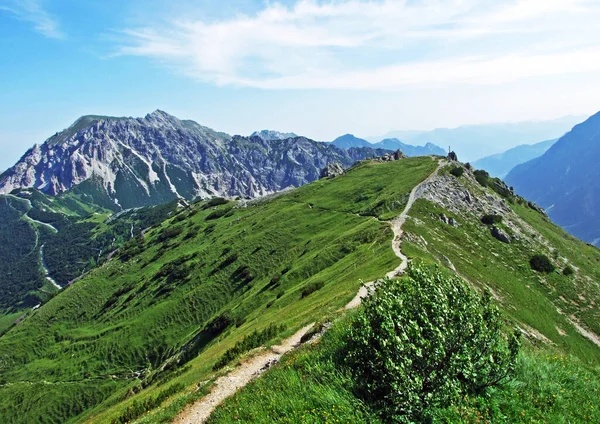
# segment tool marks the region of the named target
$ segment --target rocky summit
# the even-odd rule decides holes
[[[48,194],[55,195],[71,190],[77,190],[92,198],[95,203],[116,210],[163,203],[178,198],[192,199],[217,196],[234,197],[256,197],[268,194],[290,186],[297,187],[317,179],[322,168],[335,161],[348,168],[356,161],[386,153],[372,148],[362,148],[345,150],[298,136],[281,139],[268,132],[258,133],[249,137],[233,136],[213,130],[188,120],[182,120],[158,110],[141,118],[121,118],[98,116],[83,116],[70,127],[28,150],[17,164],[0,175],[0,193],[9,193],[15,189],[36,188]]]

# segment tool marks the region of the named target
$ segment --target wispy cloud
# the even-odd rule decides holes
[[[44,9],[43,5],[40,0],[5,0],[0,2],[0,11],[8,12],[18,19],[33,25],[34,30],[48,38],[61,39],[65,39],[65,34],[60,28],[58,21]]]
[[[397,87],[439,84],[497,84],[531,77],[600,71],[600,42],[595,31],[600,15],[600,4],[594,0],[513,0],[500,2],[493,0],[344,0],[332,1],[300,0],[291,6],[269,2],[255,15],[238,15],[219,21],[196,20],[174,17],[165,24],[125,29],[117,54],[142,56],[154,59],[174,70],[199,80],[216,84],[255,87],[267,89],[347,88],[354,89],[387,89]]]

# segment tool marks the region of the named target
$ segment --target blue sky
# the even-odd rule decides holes
[[[600,43],[597,29],[600,7],[596,0],[387,0],[292,1],[214,0],[182,1],[0,0],[0,94],[0,170],[9,166],[33,143],[39,143],[85,114],[141,116],[158,108],[226,132],[246,134],[261,128],[291,131],[324,141],[348,132],[368,137],[399,129],[427,129],[477,123],[550,119],[566,115],[588,115],[600,109]]]

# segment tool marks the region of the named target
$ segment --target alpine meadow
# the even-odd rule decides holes
[[[600,423],[600,177],[597,164],[600,151],[600,43],[594,31],[600,18],[600,3],[589,0],[562,2],[534,0],[338,0],[118,1],[0,0],[0,235],[0,424],[253,424],[418,423],[425,424]]]

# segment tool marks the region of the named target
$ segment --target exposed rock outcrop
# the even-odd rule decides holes
[[[344,173],[344,169],[340,163],[338,162],[333,162],[328,164],[321,170],[320,174],[320,178],[333,178],[343,174]]]
[[[253,198],[266,195],[290,186],[297,187],[318,179],[320,170],[330,162],[337,162],[345,169],[359,160],[384,155],[386,151],[364,147],[344,149],[302,137],[281,138],[287,134],[263,132],[251,137],[231,136],[157,110],[143,118],[121,118],[97,116],[86,116],[79,119],[70,127],[29,150],[16,165],[0,175],[0,193],[9,193],[16,188],[36,188],[48,194],[55,195],[76,188],[103,206],[116,210],[164,203],[177,198],[189,199],[212,196]]]
[[[510,244],[511,243],[511,239],[509,235],[507,234],[501,229],[495,226],[494,225],[491,229],[491,235],[498,240],[504,243]]]

